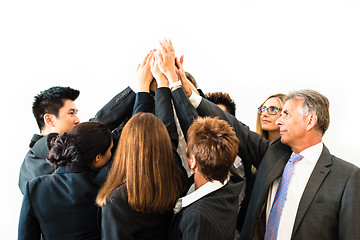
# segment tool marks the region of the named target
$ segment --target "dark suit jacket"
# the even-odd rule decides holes
[[[72,165],[74,166],[61,166],[52,174],[38,177],[32,180],[27,183],[20,215],[18,234],[18,239],[40,239],[41,232],[44,239],[100,239],[100,229],[98,225],[98,208],[95,204],[95,199],[99,188],[104,179],[98,176],[98,172],[88,168]]]
[[[234,237],[238,212],[239,194],[243,186],[243,179],[239,176],[234,168],[230,170],[232,175],[229,182],[222,188],[207,195],[181,210],[174,218],[171,225],[168,239],[233,239]],[[172,92],[172,96],[174,104],[181,127],[185,135],[193,121],[198,115],[195,109],[191,104],[182,88],[180,88]]]
[[[360,172],[359,168],[330,154],[329,150],[324,146],[323,151],[311,175],[299,204],[292,234],[292,239],[360,239]],[[215,104],[203,99],[197,110],[201,116],[208,115],[217,116],[228,121],[234,128],[240,141],[239,154],[244,159],[250,159],[253,165],[258,166],[258,171],[245,221],[241,232],[240,239],[262,239],[264,234],[265,228],[264,210],[266,205],[268,191],[273,181],[280,177],[287,161],[291,155],[292,151],[289,147],[281,143],[280,139],[270,142],[264,140],[258,135],[250,131],[248,127],[220,109]]]
[[[20,169],[19,180],[19,187],[22,193],[24,193],[26,183],[30,180],[38,176],[49,174],[53,171],[51,166],[46,160],[50,148],[49,144],[52,138],[56,137],[58,134],[50,134],[44,137],[35,134],[32,139],[30,145],[30,149],[26,155]],[[113,149],[116,149],[117,141],[119,138],[122,127],[124,122],[131,117],[132,112],[135,99],[135,93],[128,87],[118,94],[105,105],[102,109],[98,111],[94,118],[90,119],[92,121],[98,121],[106,124],[112,131],[114,143]]]
[[[243,180],[234,170],[229,182],[223,187],[205,196],[186,207],[182,208],[180,212],[175,215],[170,226],[169,239],[208,240],[213,239],[230,240],[234,239],[238,208],[239,194],[243,186]]]

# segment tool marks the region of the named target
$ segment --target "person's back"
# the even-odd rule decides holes
[[[102,168],[109,160],[111,156],[112,140],[111,132],[104,124],[97,122],[86,122],[76,126],[68,133],[66,132],[58,136],[54,141],[48,157],[50,162],[56,169],[53,174],[41,176],[30,180],[26,185],[19,223],[19,239],[40,239],[40,234],[45,239],[100,239],[100,229],[98,225],[98,214],[99,210],[95,203],[95,199],[99,188],[104,180],[104,174],[101,174]]]
[[[100,239],[100,229],[97,223],[97,214],[99,210],[94,203],[100,185],[96,180],[96,176],[98,172],[91,169],[77,166],[61,166],[52,174],[38,177],[30,181],[25,193],[34,214],[38,220],[40,229],[44,239]],[[27,239],[19,236],[19,239]]]

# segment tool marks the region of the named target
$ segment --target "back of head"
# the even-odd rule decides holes
[[[106,198],[112,190],[125,183],[128,196],[128,202],[131,208],[136,211],[146,213],[163,213],[171,209],[174,205],[182,190],[183,183],[180,175],[181,173],[180,169],[175,163],[173,159],[171,142],[165,125],[156,117],[150,113],[138,113],[131,118],[125,126],[122,132],[120,139],[114,158],[114,162],[103,187],[100,191],[96,202],[100,205],[105,204]]]
[[[43,118],[46,113],[53,114],[57,117],[60,109],[63,105],[64,101],[68,99],[74,101],[76,100],[80,93],[78,90],[73,89],[69,87],[63,87],[55,86],[41,92],[36,97],[35,95],[32,108],[34,116],[37,122],[38,126],[40,130],[45,126],[44,120]]]
[[[55,139],[52,142],[52,147],[47,158],[55,168],[66,165],[76,165],[88,167],[94,160],[98,154],[105,154],[105,153],[111,145],[112,139],[111,133],[107,126],[99,122],[84,122],[75,126],[69,133],[65,132],[61,134]]]
[[[325,96],[314,90],[309,89],[299,90],[290,92],[287,97],[288,101],[295,100],[303,100],[303,108],[304,110],[303,115],[314,114],[317,116],[317,123],[314,128],[318,129],[324,135],[329,126],[330,122],[330,117],[329,108],[330,104],[328,99]]]
[[[239,141],[235,133],[231,127],[227,122],[216,117],[217,118],[204,117],[206,118],[199,118],[193,122],[187,133],[188,138],[187,157],[190,158],[193,154],[197,162],[199,170],[208,181],[217,180],[223,183],[228,177],[230,168],[234,162],[238,152]]]
[[[220,104],[225,106],[228,112],[234,116],[235,116],[236,106],[235,102],[231,99],[229,94],[228,93],[218,92],[209,92],[211,93],[206,93],[205,95],[208,100],[216,104]]]
[[[185,75],[188,80],[193,84],[195,88],[198,88],[198,85],[195,79],[189,72],[185,72]]]

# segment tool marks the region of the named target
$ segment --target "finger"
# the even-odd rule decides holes
[[[148,53],[143,60],[141,64],[141,65],[145,65],[148,57],[150,53]]]
[[[184,56],[183,54],[180,58],[180,62],[182,66],[183,64]]]
[[[164,43],[160,41],[161,50],[159,51],[164,51],[162,52],[167,53],[167,50]]]
[[[147,56],[147,58],[145,64],[145,65],[149,65],[151,60],[154,53],[154,52],[151,51]]]

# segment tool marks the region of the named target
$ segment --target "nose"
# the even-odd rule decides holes
[[[276,121],[276,125],[278,126],[282,126],[283,124],[282,117],[278,118]]]
[[[74,123],[77,125],[80,121],[77,115],[75,115],[74,119]]]

